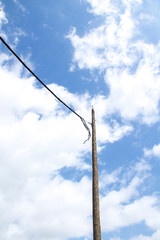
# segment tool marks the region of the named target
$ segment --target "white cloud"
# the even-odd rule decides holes
[[[146,226],[154,231],[158,231],[160,227],[159,219],[160,215],[159,202],[158,197],[154,196],[145,196],[141,195],[143,190],[142,186],[145,180],[149,177],[148,172],[150,169],[147,163],[143,160],[142,160],[122,176],[122,168],[118,172],[114,172],[109,175],[115,178],[111,178],[110,184],[114,183],[115,184],[121,183],[119,190],[110,190],[106,192],[108,193],[101,198],[101,217],[102,227],[103,231],[114,231],[120,228],[129,226],[143,222],[147,225]],[[105,180],[110,179],[108,174],[108,176]],[[109,184],[106,183],[107,189]],[[113,187],[116,188],[116,186]]]
[[[142,0],[122,0],[118,2],[114,1],[115,2],[108,0],[85,0],[90,4],[91,8],[89,8],[89,11],[97,15],[101,15],[116,14],[118,13],[120,8],[123,6],[127,6],[127,8],[131,8],[133,6],[137,6],[141,4],[142,4]]]
[[[147,157],[155,157],[160,158],[160,144],[156,145],[154,145],[152,149],[149,149],[145,148],[144,151],[144,156]]]
[[[111,2],[110,0],[87,0],[87,2],[91,5],[91,9],[88,10],[96,14],[97,15],[101,15],[109,13],[116,12],[117,10]]]
[[[159,110],[158,106],[159,102],[160,85],[158,79],[159,77],[154,75],[148,64],[143,64],[137,69],[136,74],[132,74],[127,71],[115,71],[109,70],[106,76],[106,82],[108,83],[110,90],[110,94],[108,100],[108,108],[111,113],[118,112],[121,114],[122,118],[131,120],[136,118],[140,116],[143,122],[148,124],[156,122],[159,118]]]
[[[79,37],[76,33],[76,29],[74,27],[68,36],[72,44],[75,49],[74,53],[73,62],[78,64],[79,69],[86,68],[90,69],[99,68],[101,71],[111,66],[114,67],[120,67],[123,63],[127,66],[132,64],[135,61],[136,55],[133,58],[133,51],[133,47],[131,43],[131,40],[135,33],[137,23],[135,21],[132,17],[130,8],[127,6],[124,12],[119,12],[115,15],[112,13],[107,14],[103,23],[98,27],[90,29],[83,37]],[[93,1],[92,6],[94,9],[94,5],[98,12],[99,7],[103,9],[103,11],[107,11],[103,4],[106,5],[106,1],[101,1],[104,3],[99,5],[99,1]],[[114,6],[114,2],[110,5]],[[109,6],[109,10],[113,8]]]
[[[104,171],[102,173],[100,177],[99,185],[100,189],[102,189],[106,188],[107,185],[112,185],[110,184],[118,183],[120,181],[119,176],[122,170],[120,167],[119,169],[117,169],[109,174]]]
[[[151,166],[143,159],[141,161],[137,162],[137,164],[135,165],[135,169],[138,173],[141,172],[139,173],[149,171],[151,170]]]
[[[130,51],[133,51],[131,45],[130,47],[129,42],[133,35],[133,31],[135,23],[131,17],[129,10],[125,10],[127,11],[121,15],[119,23],[115,18],[111,16],[110,18],[106,19],[104,24],[96,28],[91,29],[89,32],[84,35],[84,37],[80,37],[76,34],[76,30],[77,29],[73,28],[67,37],[70,39],[75,50],[73,58],[73,62],[78,64],[79,69],[86,68],[91,69],[98,68],[99,70],[103,70],[108,67],[116,66],[118,67],[124,64],[128,66],[132,64],[135,58],[131,57]]]
[[[141,235],[131,238],[130,240],[138,240],[136,239],[141,240],[156,240],[160,238],[160,231],[159,230],[157,231],[151,236],[147,236]]]
[[[100,123],[100,125],[97,121],[97,138],[98,142],[102,143],[105,142],[110,142],[112,143],[119,140],[125,136],[130,134],[133,130],[133,127],[128,125],[120,125],[118,122],[114,121],[113,120],[113,124],[112,128],[109,124],[104,123]]]
[[[26,36],[27,34],[20,28],[16,28],[14,32],[12,33],[14,37],[14,42],[15,46],[17,46],[20,40],[21,35],[22,36]]]
[[[102,66],[102,69],[104,64],[103,53],[98,55],[97,54],[98,48],[100,51],[100,48],[101,44],[103,49],[104,42],[104,38],[103,31],[105,31],[104,27],[101,27],[93,31],[85,36],[86,37],[81,38],[77,35],[76,34],[76,30],[77,29],[73,28],[70,33],[67,37],[72,41],[72,45],[74,46],[76,50],[74,54],[74,58],[73,61],[78,63],[78,65],[80,69],[85,68],[93,69],[93,68]],[[74,68],[72,65],[72,72]],[[102,39],[101,37],[102,35]]]
[[[95,111],[96,119],[97,137],[98,143],[102,143],[109,142],[113,143],[113,142],[117,141],[125,136],[129,134],[133,131],[133,127],[131,125],[127,124],[120,124],[115,120],[111,118],[110,121],[110,123],[107,123],[106,118],[107,114],[109,117],[110,112],[110,108],[107,107],[107,100],[104,96],[100,95],[98,95],[91,99],[91,105],[94,107]]]
[[[0,5],[1,9],[0,14],[0,30],[2,27],[2,25],[8,23],[8,21],[6,17],[6,15],[4,9],[4,8],[1,1],[0,0]],[[1,34],[2,34],[2,33],[1,32]]]
[[[13,0],[13,1],[23,13],[28,13],[24,5],[18,0]]]
[[[51,180],[42,177],[38,178],[28,178],[19,189],[16,193],[18,180],[15,176],[13,184],[12,182],[12,189],[8,187],[1,203],[1,213],[5,212],[0,221],[1,226],[0,239],[27,239],[34,238],[35,240],[42,239],[65,239],[73,237],[79,237],[89,235],[91,231],[91,221],[90,217],[91,211],[90,200],[90,190],[91,184],[89,179],[84,178],[79,182],[73,182],[57,176]]]
[[[89,29],[83,36],[79,37],[74,28],[68,36],[74,48],[74,53],[73,57],[72,70],[74,70],[76,65],[81,69],[85,68],[90,70],[97,69],[101,72],[105,72],[104,79],[110,91],[108,98],[104,96],[106,100],[105,106],[108,111],[105,112],[112,114],[117,113],[125,120],[133,120],[137,119],[146,124],[153,124],[159,120],[159,108],[160,92],[159,75],[160,47],[159,43],[156,45],[145,43],[143,40],[139,41],[139,24],[138,20],[134,19],[132,14],[135,9],[142,4],[142,1],[122,1],[123,8],[119,7],[115,15],[112,10],[110,13],[107,9],[117,9],[117,2],[103,1],[99,5],[99,1],[88,0],[91,6],[93,12],[103,16],[106,12],[103,23],[97,27]]]
[[[124,168],[120,167],[112,172],[111,173],[107,173],[104,169],[100,177],[100,188],[104,189],[111,185],[112,186],[115,188],[116,185],[120,184],[121,188],[122,186],[125,188],[129,179],[134,178],[135,174],[137,177],[138,175],[140,179],[142,175],[142,182],[145,178],[149,177],[149,174],[148,174],[151,170],[151,166],[143,159],[139,160],[134,166],[130,167],[129,165],[129,169],[128,172],[123,173],[123,169]]]
[[[1,9],[0,14],[0,24],[1,36],[5,39],[7,39],[7,35],[6,34],[3,30],[3,26],[2,28],[3,25],[8,23],[8,19],[7,19],[4,6],[3,6],[1,1],[0,0],[0,5]],[[14,44],[15,46],[12,45],[12,47],[14,47],[18,44],[19,40],[20,35],[21,36],[25,36],[27,35],[21,28],[17,27],[15,27],[14,32],[12,29],[12,34],[14,37]],[[14,1],[17,5],[18,3],[21,8],[22,11],[22,8],[24,12],[25,10],[25,8],[16,0],[14,0]]]

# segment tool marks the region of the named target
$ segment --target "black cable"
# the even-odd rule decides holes
[[[84,124],[84,122],[87,123],[86,122],[90,124],[92,123],[88,122],[77,113],[70,107],[64,102],[49,88],[47,86],[41,79],[40,81],[40,78],[27,66],[22,60],[13,50],[4,40],[0,35],[0,39],[9,50],[22,64],[39,82],[52,94],[55,98],[71,111],[80,118],[85,127],[87,130],[89,134],[88,136],[88,140],[89,140],[91,133],[90,135],[90,131],[88,127],[86,128],[86,124]]]

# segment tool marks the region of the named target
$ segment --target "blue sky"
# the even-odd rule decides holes
[[[160,33],[159,29],[160,17],[160,4],[158,0],[123,0],[118,1],[100,0],[64,0],[44,1],[40,0],[30,1],[18,0],[4,1],[0,0],[0,29],[1,35],[5,40],[34,72],[64,101],[88,121],[91,121],[91,107],[95,109],[96,119],[99,172],[100,200],[102,239],[113,240],[155,240],[160,239],[160,193],[159,189],[160,179],[159,175],[160,167],[160,113],[159,109],[160,95]],[[0,239],[9,240],[92,240],[91,171],[91,140],[83,144],[87,137],[87,132],[79,118],[70,112],[37,82],[10,53],[2,43],[0,43],[0,186]]]

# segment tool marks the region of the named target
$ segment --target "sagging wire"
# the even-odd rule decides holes
[[[88,139],[84,141],[84,143],[89,140],[91,136],[91,132],[87,124],[87,123],[92,125],[91,123],[87,121],[76,112],[70,107],[54,93],[40,78],[25,64],[22,60],[13,50],[5,41],[0,35],[0,39],[3,43],[9,50],[19,61],[39,82],[50,92],[53,96],[67,108],[71,111],[78,117],[80,118],[84,126],[88,132]]]

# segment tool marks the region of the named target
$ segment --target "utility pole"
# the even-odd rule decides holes
[[[95,117],[95,113],[93,107],[92,109],[92,202],[93,220],[93,240],[101,240],[101,231],[100,220],[99,203],[99,192],[98,175],[98,170],[97,155],[97,151],[96,136],[96,132]]]

